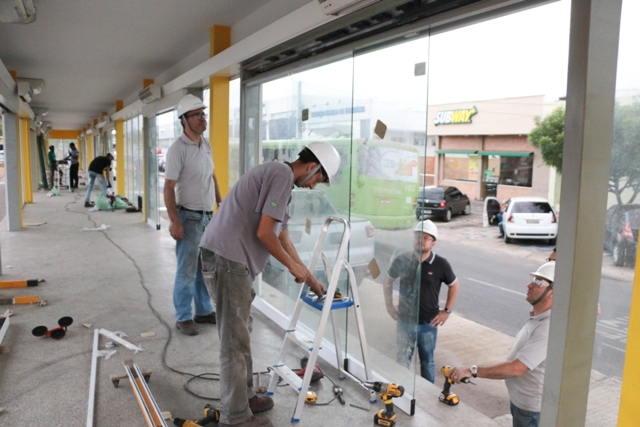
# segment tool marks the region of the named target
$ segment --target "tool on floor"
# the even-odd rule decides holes
[[[8,329],[10,322],[10,318],[8,317],[0,317],[0,345]]]
[[[32,335],[38,337],[45,336],[45,335],[57,340],[61,339],[65,336],[67,331],[67,327],[73,323],[73,319],[69,316],[65,316],[58,320],[58,327],[50,330],[45,326],[39,326],[35,327],[32,331]]]
[[[220,419],[220,411],[209,404],[207,404],[204,409],[204,418],[196,420],[187,420],[179,418],[175,418],[173,422],[176,426],[181,427],[196,427],[205,426],[211,423],[218,423]]]
[[[110,374],[110,379],[115,388],[119,388],[119,382],[122,380],[128,379],[128,375],[116,375],[112,374],[111,376]],[[142,375],[144,379],[147,384],[150,380],[150,376],[153,374],[152,373],[151,371],[143,371]]]
[[[38,284],[46,281],[43,279],[32,279],[28,280],[16,280],[4,281],[0,281],[0,289],[5,288],[10,288],[31,287],[38,286]]]
[[[325,328],[330,315],[333,331],[335,354],[341,380],[348,375],[360,382],[358,378],[348,370],[348,354],[342,352],[338,328],[332,314],[333,310],[353,308],[359,336],[365,380],[369,381],[372,377],[369,361],[368,351],[355,276],[352,268],[345,257],[351,231],[350,223],[345,219],[334,217],[328,217],[323,224],[308,267],[309,271],[314,272],[318,259],[322,259],[326,276],[330,280],[325,295],[335,295],[342,267],[346,269],[350,284],[351,297],[345,297],[335,300],[307,292],[308,288],[306,284],[302,284],[294,311],[288,327],[285,331],[285,335],[277,363],[273,366],[271,379],[267,391],[267,395],[273,394],[280,378],[284,378],[291,387],[298,392],[298,398],[291,421],[299,423],[301,414],[314,370],[306,369],[302,379],[289,367],[285,363],[285,357],[289,352],[287,348],[290,341],[310,352],[307,364],[315,367],[318,355],[321,349]],[[314,338],[310,339],[296,329],[304,303],[322,312]],[[341,222],[344,227],[336,257],[332,269],[322,249],[331,222]],[[371,400],[376,401],[375,394],[371,391]]]
[[[454,393],[450,391],[453,381],[449,378],[452,368],[452,367],[447,365],[442,367],[441,372],[445,377],[444,387],[439,397],[440,401],[450,406],[454,406],[458,404],[459,400],[458,396]],[[470,383],[470,378],[466,377],[461,379],[461,383]]]
[[[137,364],[131,360],[122,361],[131,386],[146,421],[149,427],[168,427],[156,402],[151,393],[146,381],[144,381],[144,376]]]
[[[395,383],[371,382],[363,382],[362,384],[366,387],[378,393],[385,404],[385,409],[381,410],[374,415],[374,424],[377,425],[392,427],[396,424],[396,417],[393,404],[392,399],[396,397],[400,397],[404,395],[404,387]]]
[[[311,383],[317,382],[324,377],[324,374],[322,373],[318,364],[316,364],[313,371],[311,379]],[[308,357],[304,356],[300,361],[301,367],[299,370],[294,371],[298,376],[302,378],[306,371],[308,361]]]
[[[35,304],[40,303],[39,297],[36,295],[31,295],[27,296],[18,296],[6,298],[0,298],[0,305],[24,304]]]

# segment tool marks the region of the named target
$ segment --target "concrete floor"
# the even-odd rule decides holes
[[[182,418],[197,418],[208,401],[194,397],[186,391],[188,377],[172,370],[198,374],[218,371],[218,340],[215,326],[203,326],[198,337],[187,337],[177,332],[174,325],[172,290],[175,267],[174,244],[165,227],[159,232],[141,222],[141,214],[121,212],[89,212],[83,206],[82,194],[63,192],[61,197],[47,198],[44,192],[34,194],[34,203],[24,207],[23,218],[26,223],[47,222],[39,226],[29,226],[18,232],[6,232],[6,219],[0,222],[3,280],[44,278],[46,282],[37,287],[25,289],[2,289],[1,297],[36,294],[48,302],[46,306],[1,306],[0,314],[9,307],[15,314],[2,344],[10,351],[0,357],[0,426],[77,426],[86,425],[94,328],[126,332],[128,340],[145,350],[135,355],[120,345],[110,360],[98,360],[95,426],[145,426],[142,414],[126,381],[118,388],[113,387],[109,375],[123,375],[122,360],[134,359],[142,369],[153,371],[149,386],[161,410]],[[478,386],[458,386],[455,391],[463,402],[454,408],[438,403],[441,381],[434,386],[418,377],[415,384],[416,414],[412,417],[398,411],[398,426],[509,426],[508,399],[503,381],[477,380]],[[453,315],[447,327],[440,333],[436,360],[463,365],[478,363],[477,356],[481,351],[484,362],[502,361],[514,339]],[[367,392],[351,380],[341,382],[347,404],[343,406],[336,401],[327,406],[304,407],[301,425],[312,426],[340,425],[371,426],[374,413],[384,406],[380,403],[369,405]],[[593,373],[588,426],[615,426],[620,383]],[[255,370],[264,371],[276,361],[283,335],[282,329],[254,309],[253,353]],[[295,393],[287,387],[279,387],[275,394],[276,408],[264,414],[277,426],[289,426],[295,403]],[[61,316],[72,316],[75,320],[64,339],[36,338],[31,335],[32,328],[41,324],[53,329]],[[187,387],[208,397],[219,395],[218,382],[195,380]],[[330,382],[323,380],[316,387],[320,403],[333,397]],[[82,231],[84,227],[98,227],[102,224],[109,225],[108,231]],[[337,372],[326,363],[321,363],[324,371],[335,379]],[[155,337],[141,338],[143,332],[155,332]],[[354,408],[350,404],[366,407],[368,411]],[[100,344],[101,349],[107,340],[102,338]]]

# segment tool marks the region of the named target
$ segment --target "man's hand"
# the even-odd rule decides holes
[[[169,230],[172,237],[176,240],[182,240],[184,237],[184,232],[183,227],[181,222],[177,221],[176,222],[172,221],[171,220]]]
[[[107,188],[112,188],[111,182],[109,181],[107,185]]]
[[[467,378],[472,379],[472,374],[469,368],[457,367],[456,367],[451,370],[449,377],[455,384],[460,383],[463,378]]]
[[[388,314],[394,319],[392,320],[397,320],[398,318],[398,311],[397,307],[392,304],[387,304],[386,307]]]
[[[449,313],[443,310],[440,310],[438,314],[432,319],[431,324],[432,326],[437,327],[443,325],[449,317]]]

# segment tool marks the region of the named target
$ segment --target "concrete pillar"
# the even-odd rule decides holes
[[[562,213],[560,221],[550,334],[542,405],[541,426],[585,426],[600,282],[608,181],[612,145],[613,121],[621,0],[572,0],[571,21],[562,186]]]

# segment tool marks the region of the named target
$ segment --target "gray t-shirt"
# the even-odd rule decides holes
[[[269,258],[269,253],[257,236],[257,230],[262,214],[266,214],[279,222],[276,226],[276,235],[281,231],[280,223],[288,222],[287,207],[290,201],[294,179],[292,169],[286,164],[275,162],[271,162],[256,166],[243,175],[230,191],[207,227],[201,240],[200,247],[205,248],[229,260],[243,264],[249,269],[249,274],[253,278],[263,270]]]
[[[211,147],[208,141],[202,137],[200,145],[192,141],[183,133],[170,147],[166,153],[165,174],[165,179],[176,181],[175,191],[176,197],[176,204],[192,210],[205,211],[211,211],[215,203],[215,196],[213,176],[214,167]]]
[[[516,337],[516,341],[508,356],[506,361],[520,360],[529,370],[519,377],[505,379],[511,402],[520,409],[540,413],[548,342],[551,309],[540,314],[529,318]]]

